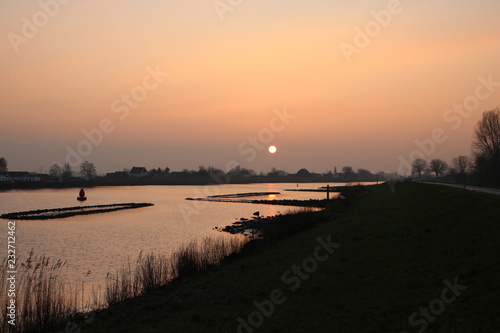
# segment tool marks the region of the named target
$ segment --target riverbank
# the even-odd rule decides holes
[[[414,183],[398,183],[394,193],[387,184],[371,187],[369,196],[357,202],[334,219],[268,246],[257,248],[208,272],[201,273],[135,299],[123,302],[96,316],[82,328],[82,332],[237,332],[303,332],[323,331],[344,332],[424,331],[431,332],[494,332],[500,327],[500,310],[499,284],[500,262],[495,255],[500,252],[499,200],[485,195],[450,188]]]
[[[135,177],[116,178],[114,177],[99,177],[95,179],[86,181],[71,181],[63,182],[43,181],[21,182],[0,182],[0,191],[17,190],[52,189],[79,188],[89,188],[101,186],[194,186],[201,186],[219,184],[242,184],[283,183],[302,184],[309,183],[313,184],[320,183],[346,183],[343,181],[335,180],[330,177],[294,177],[290,176],[278,177],[262,177],[258,176],[252,177],[223,177],[216,179],[209,177],[199,177],[195,176],[189,177],[145,177],[141,178]]]

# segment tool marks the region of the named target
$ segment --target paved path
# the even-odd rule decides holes
[[[487,188],[483,187],[474,186],[466,185],[466,189],[473,191],[485,193],[495,195],[500,195],[500,189]],[[452,187],[459,188],[463,188],[463,185],[454,184],[446,183],[432,182],[428,182],[424,180],[420,181],[419,179],[419,182],[430,184],[442,185]]]

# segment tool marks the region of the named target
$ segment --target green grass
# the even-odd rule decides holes
[[[237,332],[239,317],[247,319],[257,309],[253,303],[269,300],[274,289],[281,290],[286,299],[283,304],[275,305],[273,313],[257,328],[240,332],[418,332],[422,325],[411,326],[408,320],[411,315],[441,296],[445,280],[452,282],[457,278],[460,284],[469,287],[426,327],[426,332],[500,332],[500,260],[496,258],[500,252],[500,200],[486,195],[434,185],[414,183],[400,183],[393,194],[387,185],[373,186],[370,195],[357,202],[333,220],[316,226],[272,245],[260,248],[213,269],[170,284],[141,297],[125,301],[96,316],[94,322],[82,327],[82,332]],[[284,273],[313,255],[318,244],[317,237],[325,239],[332,234],[332,240],[341,245],[328,260],[321,262],[306,280],[300,280],[300,288],[291,292],[292,283],[281,279]]]

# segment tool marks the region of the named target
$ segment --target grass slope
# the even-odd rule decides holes
[[[468,332],[500,332],[500,260],[497,256],[500,252],[500,199],[456,189],[427,184],[403,183],[397,185],[394,193],[385,185],[373,186],[370,194],[334,220],[319,225],[270,246],[264,247],[215,269],[172,284],[139,298],[127,301],[112,308],[107,313],[97,316],[94,322],[83,327],[83,332],[340,332]],[[327,240],[328,235],[341,246],[324,262],[311,260],[318,245],[317,237]],[[446,290],[445,279],[453,284],[456,278],[459,285],[468,286],[458,297]],[[415,315],[413,326],[409,322],[409,316],[433,305],[436,316],[429,312],[428,319],[419,314]],[[311,274],[303,272],[301,278],[289,271],[293,266],[305,263]],[[265,304],[263,312],[273,313],[268,317],[258,315],[254,301]],[[238,316],[254,325],[238,328]],[[435,300],[441,298],[443,290],[445,298],[454,299],[447,304]],[[269,305],[270,298],[281,304]],[[315,253],[325,257],[325,250]]]

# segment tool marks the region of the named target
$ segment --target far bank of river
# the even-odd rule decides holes
[[[93,180],[75,179],[71,181],[56,182],[52,181],[32,181],[0,182],[0,190],[27,189],[53,189],[76,188],[89,188],[103,186],[146,186],[159,185],[192,186],[241,184],[290,183],[290,184],[319,183],[344,184],[347,183],[340,179],[335,180],[330,177],[297,177],[293,176],[279,177],[237,177],[221,176],[220,178],[189,176],[182,177],[178,176],[172,176],[170,177],[146,177],[142,178],[128,177],[124,178],[108,177],[99,177]],[[376,179],[366,179],[361,181],[376,183]],[[360,180],[353,180],[349,183],[359,183]]]

